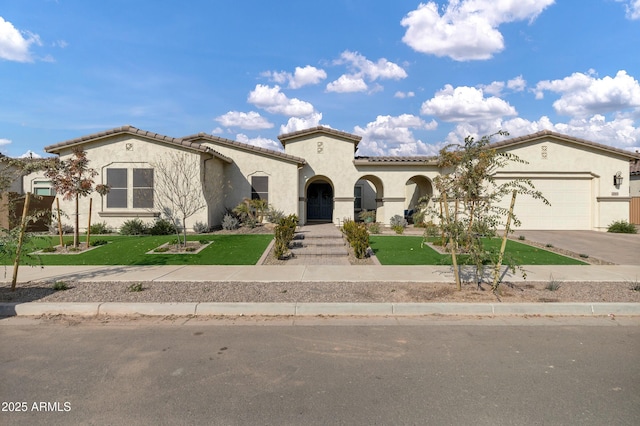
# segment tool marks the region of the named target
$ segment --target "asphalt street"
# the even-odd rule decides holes
[[[123,424],[300,425],[444,424],[453,425],[635,425],[640,417],[640,318],[447,318],[431,317],[395,318],[270,318],[202,319],[194,318],[77,320],[71,317],[40,319],[14,317],[0,320],[1,409],[0,425],[23,425]]]

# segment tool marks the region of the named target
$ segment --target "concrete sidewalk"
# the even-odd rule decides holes
[[[190,281],[289,282],[339,282],[343,281],[370,282],[453,282],[453,270],[451,266],[390,266],[368,265],[292,265],[222,266],[66,266],[20,267],[18,282],[34,282],[39,281],[52,282],[58,280],[81,281],[121,281],[130,282],[161,281]],[[590,282],[607,281],[640,283],[640,265],[528,265],[523,268],[527,275],[526,282],[542,282],[554,280],[560,282]],[[520,282],[525,281],[517,270],[514,274],[503,269],[503,281]],[[461,267],[461,277],[468,282],[473,276],[473,267]],[[0,280],[6,283],[11,281],[11,268],[7,267],[7,272]]]

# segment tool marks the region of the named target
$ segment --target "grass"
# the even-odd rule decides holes
[[[438,253],[426,244],[421,248],[423,238],[419,236],[387,236],[371,235],[370,240],[370,245],[382,265],[451,265],[451,256]],[[539,248],[520,243],[512,240],[508,240],[506,250],[520,265],[585,265],[585,262],[564,256]],[[501,239],[487,239],[483,242],[488,249],[499,250]],[[464,264],[466,256],[460,256],[459,263]]]
[[[196,241],[203,240],[212,241],[206,248],[196,254],[145,254],[176,237],[172,236],[100,236],[109,243],[86,252],[72,255],[50,254],[39,256],[43,265],[255,265],[273,237],[269,234],[248,234],[246,235],[191,235],[186,239]],[[37,238],[33,240],[34,246],[30,247],[32,251],[52,246],[59,244],[58,237]],[[2,259],[0,264],[11,265],[14,259]],[[65,244],[73,239],[65,237]]]

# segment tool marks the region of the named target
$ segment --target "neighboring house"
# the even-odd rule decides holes
[[[161,215],[154,200],[140,195],[153,193],[155,164],[172,152],[184,152],[190,160],[182,167],[197,167],[200,171],[201,196],[207,207],[189,219],[186,227],[191,228],[196,221],[219,226],[226,210],[234,207],[246,198],[262,198],[277,210],[298,214],[301,224],[313,221],[326,221],[340,224],[344,218],[356,218],[361,209],[376,210],[378,221],[387,225],[393,215],[403,215],[405,210],[413,208],[421,196],[437,197],[432,181],[442,173],[435,157],[376,157],[356,156],[360,136],[323,127],[316,127],[279,136],[284,152],[270,150],[203,133],[181,138],[173,138],[126,126],[58,143],[44,149],[67,159],[76,147],[83,147],[92,167],[99,172],[95,182],[109,184],[113,190],[105,197],[94,194],[92,223],[104,221],[115,228],[134,216],[149,220]],[[516,212],[522,222],[521,229],[575,229],[604,230],[611,221],[629,218],[629,179],[624,179],[614,186],[613,176],[627,169],[630,160],[640,159],[639,154],[548,131],[541,132],[492,144],[499,150],[516,154],[529,164],[512,164],[495,174],[498,181],[516,178],[529,178],[551,203],[550,207],[524,196],[517,199]],[[81,215],[88,215],[87,203],[82,202]],[[30,176],[30,182],[40,181],[40,176]],[[72,211],[69,203],[64,210]]]
[[[629,172],[629,191],[631,199],[629,218],[629,222],[640,226],[640,159],[635,159],[630,161]]]

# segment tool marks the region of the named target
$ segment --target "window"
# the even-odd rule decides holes
[[[146,169],[133,169],[133,208],[154,208],[154,199],[153,192],[154,178],[153,169],[148,168]]]
[[[110,190],[107,196],[106,208],[127,208],[127,169],[123,168],[112,168],[107,170],[107,183],[110,187]]]
[[[33,181],[33,193],[36,195],[41,195],[45,196],[56,195],[55,189],[52,186],[52,181]]]
[[[354,186],[354,209],[357,210],[361,210],[362,208],[362,198],[363,186],[359,185],[355,185],[357,186]]]
[[[136,168],[132,169],[122,168],[110,168],[106,170],[107,183],[110,187],[110,191],[107,195],[106,208],[131,208],[149,209],[154,207],[154,172],[152,168]]]
[[[268,176],[253,176],[251,179],[252,192],[251,193],[251,199],[260,199],[268,202]]]

